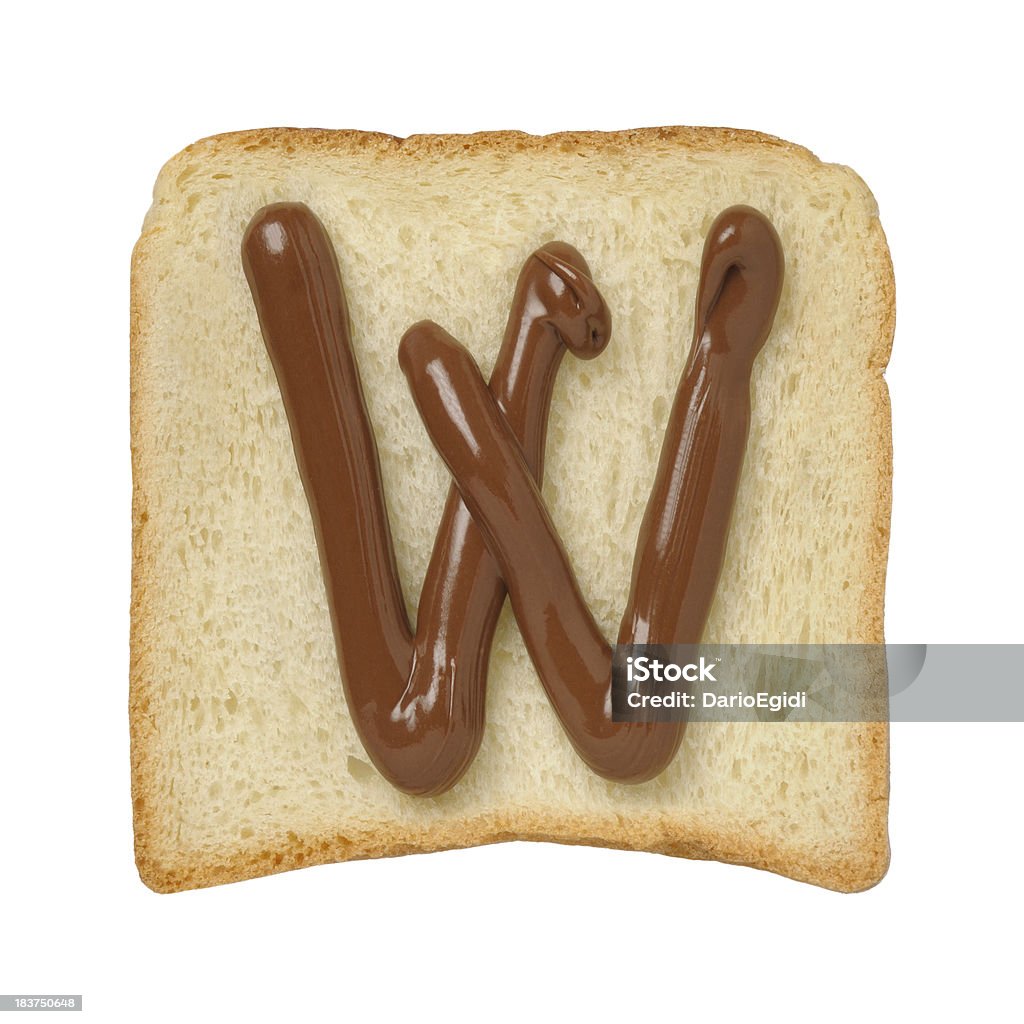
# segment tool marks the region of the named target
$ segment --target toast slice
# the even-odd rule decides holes
[[[271,129],[214,137],[190,146],[163,167],[132,263],[133,574],[130,707],[136,859],[143,882],[161,893],[205,886],[321,863],[521,839],[593,844],[746,864],[845,892],[869,888],[887,870],[888,730],[886,723],[692,723],[672,764],[654,780],[633,787],[596,777],[576,756],[543,693],[509,608],[502,613],[490,658],[485,735],[477,758],[455,788],[437,797],[408,796],[391,787],[368,762],[346,707],[314,537],[284,410],[239,258],[242,235],[255,212],[269,203],[299,200],[316,212],[335,246],[351,313],[353,341],[377,442],[397,561],[412,619],[450,479],[418,416],[397,360],[398,341],[413,322],[433,319],[466,344],[486,374],[494,361],[519,266],[542,243],[559,238],[583,252],[614,318],[612,343],[594,362],[565,361],[552,398],[543,495],[597,621],[612,637],[628,594],[633,553],[668,413],[693,332],[694,298],[705,232],[721,209],[745,203],[768,215],[783,242],[787,273],[772,335],[754,367],[752,421],[723,571],[704,638],[719,643],[881,643],[891,487],[890,415],[884,377],[894,326],[894,284],[874,198],[855,174],[774,137],[723,129],[666,128],[610,133],[393,137],[346,131]]]

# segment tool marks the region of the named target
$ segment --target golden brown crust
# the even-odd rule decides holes
[[[147,467],[141,445],[144,436],[143,381],[145,351],[141,343],[143,325],[149,317],[149,304],[145,289],[148,234],[143,234],[134,248],[131,266],[130,426],[133,481],[132,519],[132,580],[130,626],[130,668],[129,715],[131,755],[131,784],[136,860],[140,868],[152,860],[148,847],[152,826],[154,800],[153,775],[150,763],[156,731],[149,709],[149,678],[143,667],[147,648],[146,632],[151,626],[149,588],[153,583],[153,560],[146,530],[147,515],[145,505]]]
[[[272,836],[248,846],[217,851],[183,851],[173,862],[162,861],[152,847],[156,816],[156,727],[150,713],[152,679],[147,666],[153,620],[150,588],[156,588],[153,548],[147,533],[148,466],[143,446],[148,365],[143,341],[146,324],[152,321],[152,271],[148,269],[150,244],[161,228],[146,227],[132,257],[131,314],[131,425],[133,478],[130,694],[131,780],[136,860],[142,881],[156,892],[174,892],[241,880],[318,864],[461,848],[515,839],[651,851],[677,857],[717,860],[766,870],[842,892],[861,891],[880,881],[890,862],[887,828],[889,769],[888,723],[866,723],[856,728],[869,791],[860,844],[824,853],[818,848],[802,856],[777,848],[746,826],[717,830],[699,821],[688,822],[684,829],[655,815],[632,816],[627,826],[616,819],[546,816],[529,812],[482,815],[467,821],[402,831],[379,828],[332,834]],[[333,153],[374,152],[394,158],[431,159],[482,151],[535,153],[569,151],[610,153],[662,143],[702,151],[768,149],[817,165],[817,158],[804,148],[759,132],[721,128],[661,127],[612,132],[567,132],[539,137],[513,131],[398,138],[384,134],[314,129],[268,128],[218,135],[194,143],[169,161],[157,182],[157,191],[180,164],[218,151],[272,149],[283,156],[316,150]],[[891,499],[892,451],[888,392],[882,373],[888,361],[895,324],[895,291],[889,251],[879,221],[875,221],[877,339],[870,365],[878,372],[873,393],[877,434],[868,452],[876,467],[874,544],[865,554],[864,641],[881,642]]]
[[[889,361],[895,330],[895,283],[890,253],[881,223],[877,218],[873,224],[874,267],[877,275],[876,307],[878,318],[877,334],[869,366],[875,373],[872,392],[874,411],[871,423],[877,433],[867,455],[875,463],[876,487],[874,504],[873,543],[867,552],[864,573],[867,584],[860,618],[865,624],[865,643],[884,643],[884,597],[890,533],[893,463],[890,401],[884,371]],[[888,833],[889,765],[889,723],[863,723],[860,739],[869,789],[861,842],[866,853],[860,888],[868,888],[882,878],[888,869],[890,854]]]
[[[360,830],[348,833],[301,835],[289,832],[245,849],[195,853],[172,864],[160,864],[137,845],[137,864],[142,881],[156,893],[170,893],[228,883],[314,866],[348,861],[444,851],[512,841],[534,841],[648,852],[687,859],[716,861],[761,869],[843,893],[862,891],[879,882],[888,864],[888,845],[873,844],[857,850],[837,850],[827,859],[817,849],[795,857],[792,850],[779,850],[752,830],[740,828],[718,831],[699,821],[688,823],[682,836],[677,822],[663,822],[654,817],[632,817],[627,825],[618,820],[580,816],[559,816],[556,831],[551,820],[528,812],[483,815],[453,825],[444,821],[430,828]]]
[[[312,149],[335,153],[374,152],[416,159],[482,151],[507,151],[538,153],[580,150],[606,154],[611,151],[650,147],[651,143],[666,143],[696,151],[716,152],[724,148],[770,147],[790,156],[799,155],[814,163],[818,160],[809,150],[773,136],[751,130],[705,127],[667,126],[605,132],[589,131],[555,133],[541,136],[510,130],[464,134],[415,135],[403,138],[385,134],[347,130],[307,129],[284,127],[244,130],[207,137],[188,146],[173,159],[186,158],[220,148],[251,150],[273,148],[287,155],[300,148],[306,152]]]

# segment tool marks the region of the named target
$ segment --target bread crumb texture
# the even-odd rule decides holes
[[[894,297],[890,259],[871,193],[854,173],[777,139],[727,129],[671,129],[533,137],[514,133],[401,139],[360,133],[275,129],[208,138],[176,156],[163,168],[132,264],[133,575],[131,681],[132,779],[138,867],[145,883],[159,892],[206,886],[321,863],[518,839],[594,844],[747,864],[846,892],[874,885],[887,867],[888,730],[885,724],[798,725],[713,723],[690,727],[674,764],[650,783],[631,787],[599,779],[574,754],[543,693],[508,607],[499,624],[490,665],[486,735],[475,763],[454,790],[437,798],[411,798],[391,788],[370,765],[346,710],[313,534],[282,404],[240,263],[240,241],[249,219],[265,203],[302,200],[318,214],[335,243],[352,316],[354,343],[379,449],[399,568],[412,616],[450,480],[417,415],[397,362],[397,342],[411,323],[430,317],[460,339],[489,373],[504,328],[516,275],[529,252],[550,239],[569,241],[585,255],[613,314],[613,341],[599,360],[563,362],[552,403],[544,495],[598,621],[612,637],[626,602],[634,547],[670,407],[691,340],[695,293],[704,235],[722,208],[744,202],[768,214],[783,241],[788,271],[774,331],[755,368],[753,419],[725,565],[705,639],[729,643],[880,642],[891,478],[890,421],[883,373],[893,333]]]

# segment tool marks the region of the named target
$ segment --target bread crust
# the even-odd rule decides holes
[[[521,152],[529,154],[573,150],[607,153],[614,150],[646,149],[661,143],[694,151],[718,152],[725,148],[738,151],[746,148],[773,149],[790,156],[798,156],[815,164],[821,162],[810,150],[777,137],[751,130],[716,127],[663,126],[613,131],[573,131],[536,135],[514,130],[485,131],[468,134],[423,134],[404,137],[355,130],[279,127],[243,130],[206,137],[191,144],[170,159],[161,176],[176,163],[227,149],[252,149],[271,148],[286,156],[302,150],[344,155],[368,151],[401,158],[443,157],[478,152],[502,153]]]
[[[159,856],[152,841],[158,820],[158,729],[151,710],[153,679],[147,670],[156,627],[152,596],[159,586],[147,512],[153,491],[147,447],[147,400],[156,375],[146,344],[158,274],[151,264],[152,243],[162,230],[150,213],[131,259],[131,446],[133,474],[129,724],[131,739],[131,786],[137,867],[144,883],[155,892],[168,893],[247,879],[318,864],[452,849],[515,840],[601,846],[747,865],[846,893],[869,889],[884,876],[890,859],[887,826],[889,783],[888,723],[863,723],[857,727],[856,742],[867,780],[867,803],[859,843],[801,852],[780,848],[747,823],[734,820],[726,829],[695,819],[682,825],[661,814],[633,814],[626,825],[618,818],[552,815],[524,810],[481,815],[453,824],[443,820],[429,827],[353,829],[347,831],[265,836],[232,848],[183,852],[171,859]],[[239,150],[266,149],[285,159],[294,154],[371,152],[389,160],[439,160],[468,153],[623,152],[660,146],[713,153],[772,152],[817,166],[820,162],[809,150],[769,135],[743,130],[676,126],[611,132],[564,132],[540,137],[510,130],[467,135],[422,135],[405,138],[347,130],[268,128],[217,135],[192,144],[165,164],[154,190],[154,209],[161,204],[183,167],[196,159]],[[863,642],[883,641],[884,587],[888,553],[892,468],[891,422],[888,392],[883,373],[890,355],[895,323],[895,286],[887,242],[876,216],[871,241],[877,292],[873,304],[879,313],[871,359],[874,418],[864,447],[876,473],[872,544],[864,553]]]

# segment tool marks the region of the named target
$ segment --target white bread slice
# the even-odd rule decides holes
[[[487,374],[501,336],[516,275],[526,255],[548,239],[563,239],[584,254],[613,315],[613,341],[593,363],[564,360],[552,402],[544,495],[597,619],[612,637],[626,600],[635,540],[657,462],[662,432],[691,340],[698,269],[705,232],[721,209],[743,202],[771,218],[784,246],[788,274],[772,334],[754,369],[752,426],[724,568],[705,639],[720,642],[880,642],[891,481],[890,417],[884,376],[895,320],[890,259],[872,195],[853,172],[772,137],[733,130],[670,128],[536,137],[513,133],[399,139],[364,133],[274,129],[215,137],[192,145],[163,167],[134,257],[132,279],[133,574],[131,684],[132,779],[137,863],[144,882],[159,892],[206,886],[326,862],[520,839],[596,844],[747,864],[847,892],[872,886],[887,867],[888,732],[886,724],[702,724],[690,726],[676,760],[659,778],[637,787],[602,781],[575,755],[549,707],[507,606],[496,634],[488,683],[487,729],[478,758],[453,790],[437,798],[406,797],[370,766],[346,710],[312,529],[280,396],[242,270],[239,244],[251,215],[271,201],[303,201],[320,217],[335,243],[352,317],[354,343],[380,454],[398,564],[412,613],[450,480],[421,424],[397,361],[398,340],[413,321],[434,319],[467,345]]]

